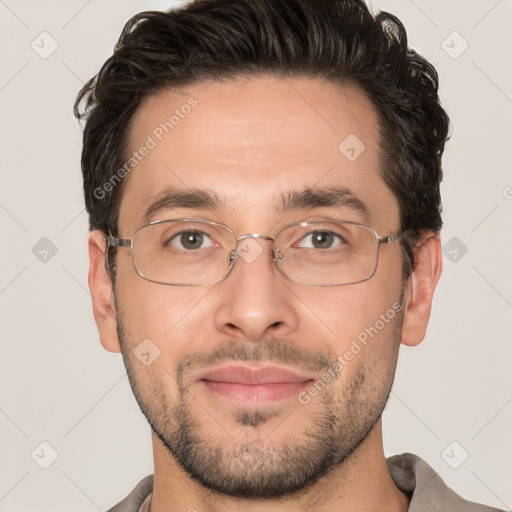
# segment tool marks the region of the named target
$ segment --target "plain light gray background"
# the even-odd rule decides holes
[[[83,205],[80,167],[81,133],[71,111],[74,98],[83,82],[97,72],[110,53],[126,20],[138,11],[170,8],[172,1],[154,0],[68,1],[0,0],[1,65],[0,69],[1,147],[0,218],[2,238],[0,286],[1,327],[0,390],[0,511],[62,511],[89,512],[108,509],[126,495],[140,479],[153,471],[149,428],[132,395],[120,355],[105,352],[98,341],[87,285],[87,218]],[[410,451],[426,459],[452,487],[466,498],[509,510],[512,505],[512,376],[511,372],[512,284],[512,225],[511,123],[512,119],[512,2],[508,0],[374,0],[373,7],[396,13],[408,29],[411,45],[435,64],[441,76],[441,97],[455,128],[444,158],[445,251],[444,272],[435,298],[428,338],[418,348],[402,348],[395,386],[384,419],[386,455]]]

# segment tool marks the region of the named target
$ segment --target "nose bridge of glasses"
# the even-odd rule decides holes
[[[237,244],[241,243],[239,242],[248,238],[256,238],[273,241],[275,240],[274,238],[256,233],[251,233],[253,234],[247,234],[239,236],[236,240],[237,240]]]
[[[228,257],[229,261],[234,262],[235,258],[236,260],[240,254],[241,247],[244,241],[251,238],[263,240],[267,240],[275,243],[275,238],[257,233],[253,233],[249,234],[242,235],[236,238],[236,247],[229,253]]]

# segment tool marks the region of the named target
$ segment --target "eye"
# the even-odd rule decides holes
[[[211,247],[214,245],[212,239],[205,233],[200,231],[192,230],[194,231],[188,230],[190,231],[183,231],[175,235],[168,241],[166,245],[171,245],[180,249],[188,251],[192,250],[196,250],[204,248]]]
[[[340,236],[330,231],[313,231],[305,236],[297,245],[303,248],[324,249],[328,249],[339,246],[346,241]]]

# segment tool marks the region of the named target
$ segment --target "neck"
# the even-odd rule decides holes
[[[316,483],[294,494],[283,497],[263,500],[234,498],[216,493],[196,482],[178,466],[158,437],[153,433],[154,477],[154,486],[150,512],[198,511],[219,512],[233,512],[241,510],[249,512],[284,512],[300,510],[314,510],[318,512],[364,512],[378,510],[382,512],[406,512],[410,499],[395,486],[388,470],[382,446],[382,435],[380,420],[374,427],[364,442],[342,463],[334,468]]]

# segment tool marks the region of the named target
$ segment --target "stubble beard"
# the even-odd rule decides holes
[[[367,437],[380,419],[390,394],[395,372],[401,329],[402,315],[398,315],[387,339],[372,340],[387,345],[386,355],[374,367],[368,363],[360,366],[356,375],[339,389],[339,378],[331,382],[307,405],[298,406],[276,426],[273,432],[303,423],[304,429],[298,434],[285,436],[283,441],[273,443],[273,433],[263,436],[260,431],[277,414],[271,410],[238,408],[233,415],[237,436],[219,427],[217,435],[206,432],[200,418],[206,414],[214,416],[216,411],[205,412],[184,383],[191,360],[197,363],[212,359],[212,355],[192,355],[179,363],[174,376],[177,384],[177,397],[169,396],[163,379],[147,381],[134,366],[133,350],[135,346],[118,315],[118,333],[131,387],[140,408],[154,432],[180,467],[201,485],[222,495],[239,498],[268,499],[291,495],[313,484],[349,458]],[[315,365],[326,370],[336,360],[324,353],[308,353],[287,340],[273,338],[251,343],[229,340],[214,353],[219,360],[238,361],[301,362],[302,367]],[[385,364],[385,373],[380,375],[373,369]]]

